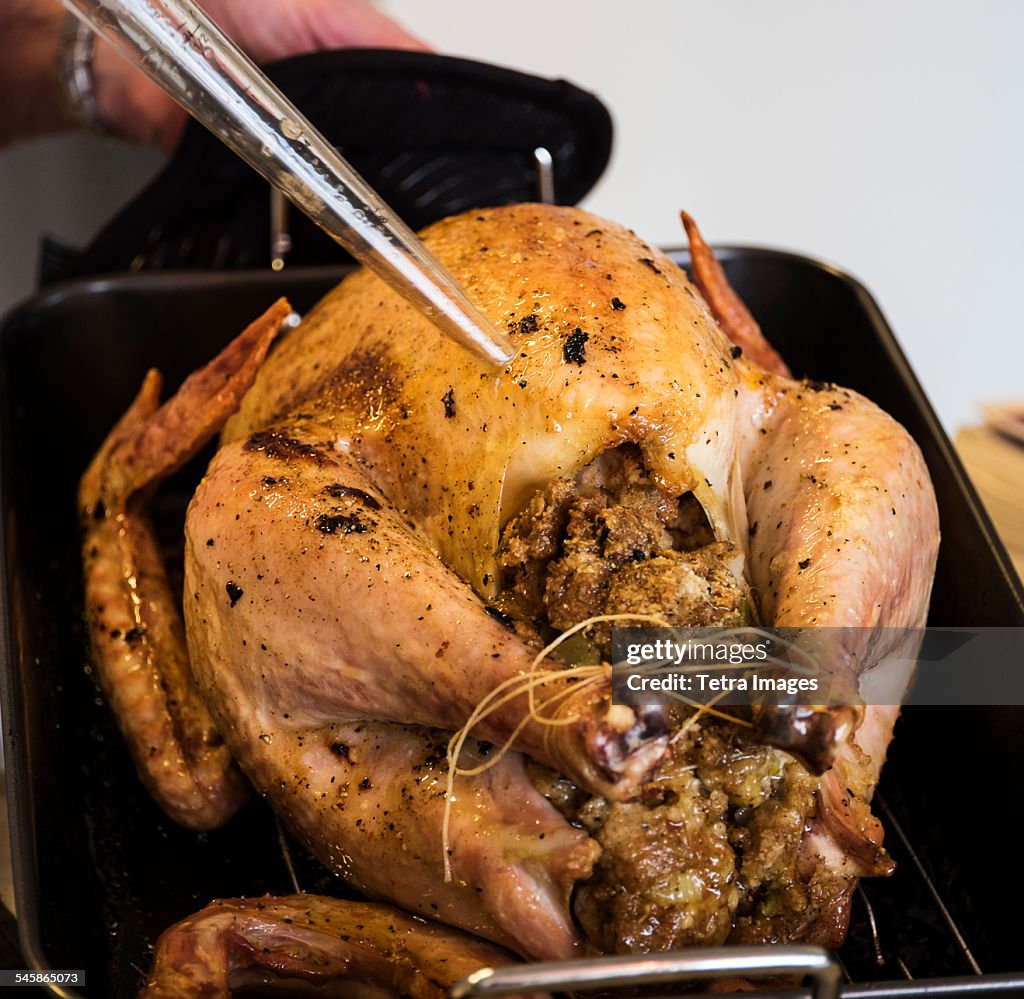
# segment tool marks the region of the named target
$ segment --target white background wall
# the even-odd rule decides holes
[[[381,5],[441,50],[571,80],[598,93],[613,112],[617,128],[614,161],[585,206],[627,224],[655,243],[679,244],[678,207],[695,214],[710,241],[776,245],[832,260],[864,281],[883,307],[948,429],[973,421],[978,400],[1024,396],[1024,340],[1017,308],[1024,198],[1024,3],[1019,0],[787,0],[781,3],[734,0],[521,0],[511,3],[470,0],[380,0]],[[80,139],[51,141],[0,155],[0,309],[31,286],[35,239],[40,226],[82,239],[153,170],[154,157]]]

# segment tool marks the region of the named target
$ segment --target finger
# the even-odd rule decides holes
[[[288,0],[211,0],[206,6],[208,13],[223,31],[258,64],[319,50],[352,47],[376,47],[426,51],[430,47],[364,0],[309,0],[304,4]],[[180,140],[187,114],[159,87],[105,41],[98,41],[93,60],[94,85],[101,115],[115,133],[139,142],[153,145],[170,153]]]
[[[177,145],[186,121],[186,114],[162,88],[147,77],[107,42],[98,39],[92,64],[96,98],[101,116],[115,134],[138,142],[156,146],[168,154]]]
[[[318,50],[353,47],[376,47],[427,51],[430,47],[364,0],[310,0],[299,4],[291,0],[208,0],[206,10],[223,30],[258,63]]]

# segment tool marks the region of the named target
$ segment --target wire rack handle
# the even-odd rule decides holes
[[[720,948],[698,948],[639,957],[628,955],[569,961],[537,963],[493,969],[485,968],[456,983],[449,991],[449,999],[469,999],[549,992],[584,991],[617,987],[735,977],[803,975],[813,978],[813,999],[837,999],[841,973],[837,962],[825,949],[813,946],[788,945],[784,946],[747,946]]]

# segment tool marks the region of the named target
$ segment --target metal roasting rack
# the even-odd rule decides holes
[[[520,995],[525,993],[605,990],[611,988],[669,984],[678,982],[765,975],[801,975],[813,978],[812,999],[836,999],[841,972],[836,961],[822,948],[796,945],[774,948],[767,947],[703,948],[687,952],[678,951],[645,957],[619,956],[579,961],[553,962],[499,969],[484,969],[464,979],[449,990],[450,999],[474,999],[478,997]]]

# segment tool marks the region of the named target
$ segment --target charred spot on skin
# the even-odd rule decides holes
[[[375,510],[380,509],[381,504],[376,498],[359,488],[346,486],[339,483],[332,483],[322,489],[322,494],[337,499],[349,498],[357,500],[369,508]]]
[[[535,313],[531,313],[520,320],[518,324],[518,331],[520,335],[529,335],[537,332],[539,327],[538,317]]]
[[[143,626],[135,626],[124,633],[124,641],[130,645],[134,645],[142,639],[146,632],[146,628]]]
[[[296,458],[311,460],[316,464],[322,464],[325,457],[318,447],[289,436],[282,427],[252,433],[243,446],[243,450],[249,452],[258,451],[273,459],[286,460]]]
[[[448,390],[441,400],[444,407],[444,414],[447,419],[451,419],[455,417],[456,413],[456,405],[453,387],[449,386]]]
[[[616,296],[611,299],[611,308],[616,311],[623,311],[626,309],[626,305]]]
[[[225,589],[230,601],[230,606],[233,607],[237,604],[238,600],[243,596],[244,590],[233,581],[228,581],[225,585]]]
[[[360,534],[369,532],[370,525],[359,518],[357,514],[348,515],[342,514],[321,514],[314,521],[315,528],[323,534],[339,534],[346,535],[355,533]]]
[[[589,339],[589,334],[583,331],[580,327],[576,327],[566,340],[563,346],[563,357],[567,363],[574,363],[580,366],[586,363],[586,344]]]

